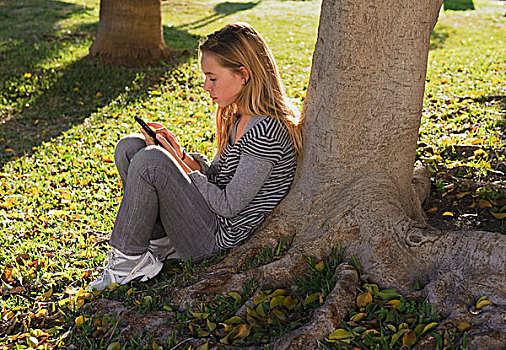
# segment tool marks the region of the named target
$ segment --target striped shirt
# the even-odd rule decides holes
[[[218,222],[218,230],[216,234],[217,245],[221,248],[226,249],[234,247],[241,243],[256,229],[287,194],[293,180],[296,167],[296,157],[294,148],[285,126],[271,117],[257,117],[255,124],[234,144],[230,141],[221,155],[214,159],[210,167],[203,169],[207,177],[207,184],[202,183],[202,177],[193,172],[189,175],[212,210],[217,214]]]

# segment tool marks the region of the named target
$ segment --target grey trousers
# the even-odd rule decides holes
[[[143,134],[133,134],[121,139],[115,149],[115,162],[122,181],[124,193],[111,236],[109,245],[128,255],[141,255],[149,248],[149,241],[167,236],[180,257],[186,259],[191,257],[193,261],[199,261],[206,257],[220,252],[214,237],[218,226],[216,214],[212,212],[198,190],[170,153],[158,146],[146,146]]]

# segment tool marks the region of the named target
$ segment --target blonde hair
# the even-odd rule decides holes
[[[240,113],[256,116],[269,116],[276,119],[286,127],[297,154],[302,153],[301,117],[299,112],[287,99],[275,61],[271,51],[264,39],[253,27],[244,23],[230,24],[200,40],[199,55],[201,59],[203,54],[212,54],[222,66],[238,73],[241,67],[245,67],[249,73],[249,80],[239,94],[235,102],[223,108],[218,107],[216,113],[216,119],[218,150],[219,154],[223,152],[227,144],[229,134]]]

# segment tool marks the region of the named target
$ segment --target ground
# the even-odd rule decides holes
[[[155,313],[168,313],[176,332],[164,344],[171,349],[192,333],[218,332],[217,340],[229,335],[228,340],[260,343],[303,323],[325,298],[334,282],[336,263],[344,259],[359,269],[360,262],[338,254],[323,261],[307,260],[307,271],[298,282],[279,291],[256,291],[255,281],[245,281],[241,294],[227,294],[213,304],[202,304],[191,313],[177,313],[167,290],[192,283],[223,256],[201,264],[168,262],[159,277],[148,283],[124,286],[97,296],[87,291],[87,284],[99,274],[108,247],[106,243],[121,197],[121,189],[113,161],[114,146],[121,137],[136,130],[135,115],[166,124],[177,133],[187,147],[212,156],[214,149],[212,102],[201,88],[202,81],[195,55],[198,38],[233,20],[249,21],[266,37],[277,59],[288,94],[300,108],[303,104],[317,29],[319,1],[222,2],[217,0],[195,1],[168,0],[163,2],[163,19],[165,40],[175,53],[171,60],[160,67],[129,69],[103,65],[85,57],[97,31],[99,0],[54,1],[41,4],[35,0],[20,0],[15,2],[0,1],[0,61],[0,247],[0,295],[0,348],[53,347],[68,346],[93,348],[140,347],[139,342],[153,339],[137,335],[125,342],[114,319],[90,314],[87,308],[100,305],[91,302],[104,298],[117,302],[144,318]],[[424,206],[430,223],[440,228],[475,229],[505,233],[505,142],[505,34],[504,3],[499,1],[474,1],[475,9],[467,11],[442,11],[432,37],[416,165],[426,165],[431,172],[432,194]],[[371,314],[364,318],[368,326],[378,322],[378,316],[393,309],[382,304],[401,302],[399,320],[409,321],[411,314],[420,314],[425,328],[438,318],[426,303],[410,299],[381,299],[382,286],[361,286],[359,293],[371,292]],[[246,337],[244,323],[229,319],[234,311],[254,295],[263,296],[250,304],[266,323],[288,316],[286,322],[267,330],[259,326]],[[266,246],[252,256],[248,269],[279,259],[291,244],[287,236],[272,246]],[[462,345],[468,328],[462,323],[454,332],[432,327],[457,348]],[[414,331],[404,341],[404,332],[397,323],[395,332],[383,328],[392,343],[394,334],[401,334],[394,345],[412,342]],[[477,302],[480,307],[490,307],[485,299]],[[349,317],[362,312],[357,308]],[[188,342],[178,348],[187,349]],[[419,326],[418,335],[425,334]]]

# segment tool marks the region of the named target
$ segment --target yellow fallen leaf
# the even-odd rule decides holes
[[[33,329],[31,332],[33,336],[37,337],[38,338],[45,336],[46,336],[49,334],[40,329]]]
[[[397,306],[400,302],[400,300],[394,299],[395,300],[390,300],[385,304],[393,306],[395,308],[397,308]]]
[[[434,327],[438,325],[438,323],[437,322],[433,322],[425,326],[421,334],[423,334]]]
[[[460,199],[466,196],[471,194],[471,192],[464,192],[460,193],[456,195],[457,199]]]
[[[0,208],[9,210],[13,208],[14,204],[9,200],[7,200],[3,202],[0,202]]]
[[[438,209],[438,207],[433,207],[429,209],[428,208],[427,212],[432,213],[437,211]]]
[[[75,320],[75,325],[78,327],[80,327],[84,322],[89,320],[89,319],[84,317],[81,315],[82,316],[78,316]]]
[[[404,335],[402,341],[403,346],[409,347],[415,344],[416,340],[416,334],[414,331],[408,330]]]
[[[237,333],[234,338],[238,339],[242,339],[247,337],[250,333],[251,329],[248,325],[244,324],[243,324],[236,326],[236,331]]]
[[[320,293],[312,293],[306,297],[304,301],[304,305],[309,305],[314,302],[320,299]]]
[[[442,216],[454,216],[454,214],[450,212],[447,211],[443,213]]]
[[[354,322],[358,322],[364,318],[364,317],[368,315],[365,313],[358,313],[354,315],[349,319]]]
[[[113,158],[109,155],[102,155],[101,158],[102,161],[107,162],[113,162]]]
[[[476,139],[474,139],[471,143],[472,145],[483,144],[485,143],[485,140],[480,138]]]
[[[476,308],[479,309],[480,309],[487,305],[492,305],[493,303],[491,301],[487,300],[482,300],[480,301],[476,304]]]
[[[505,219],[506,217],[506,212],[502,213],[497,213],[490,211],[490,212],[496,219],[501,220]]]
[[[51,296],[53,292],[53,288],[51,287],[49,290],[42,294],[43,297],[46,298],[50,297]]]
[[[108,345],[107,350],[119,350],[120,348],[120,343],[118,342],[114,342]]]
[[[370,303],[371,303],[373,299],[371,293],[368,291],[364,291],[366,292],[361,292],[357,297],[357,306],[360,307],[364,307]]]
[[[120,286],[118,283],[110,283],[112,284],[108,285],[107,289],[112,290],[114,290]]]
[[[492,204],[487,200],[483,199],[479,199],[478,202],[478,206],[481,208],[491,208],[492,206]]]
[[[324,263],[325,262],[322,261],[318,262],[315,266],[316,270],[321,271],[322,271],[324,267]]]
[[[463,332],[471,328],[471,324],[470,324],[466,322],[461,322],[458,326],[457,324],[457,329],[459,332]]]
[[[354,338],[354,334],[344,329],[336,329],[336,330],[330,333],[328,337],[329,339],[336,340],[349,339]]]

